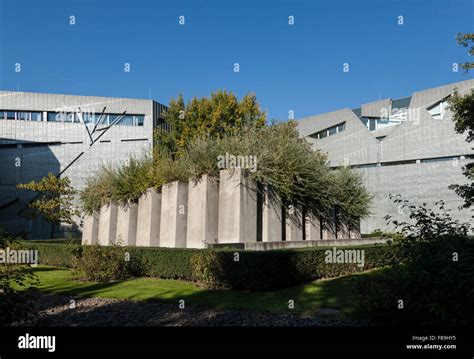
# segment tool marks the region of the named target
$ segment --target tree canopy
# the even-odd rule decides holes
[[[37,196],[29,203],[28,207],[34,211],[28,213],[30,217],[42,216],[48,221],[52,222],[52,237],[54,234],[54,224],[65,223],[70,224],[74,223],[74,216],[78,216],[80,212],[74,208],[73,203],[74,197],[77,192],[73,188],[68,177],[57,178],[54,174],[50,173],[38,181],[33,181],[23,184],[18,184],[16,188],[37,192]]]
[[[467,134],[466,141],[470,143],[474,140],[474,90],[472,90],[463,96],[460,95],[456,92],[449,98],[450,108],[453,113],[453,120],[455,123],[455,129],[457,133],[463,134]],[[467,208],[471,207],[474,201],[474,163],[470,161],[463,169],[464,176],[468,179],[469,183],[460,185],[455,183],[448,188],[452,189],[460,196],[464,199],[463,207]],[[458,43],[465,47],[468,47],[470,42],[469,55],[474,55],[474,34],[458,34],[457,38]],[[474,62],[467,62],[461,66],[468,72],[470,68],[474,68]]]
[[[179,153],[186,147],[188,143],[197,137],[203,136],[220,138],[221,137],[236,134],[245,127],[262,127],[266,121],[266,114],[261,109],[254,93],[248,93],[240,101],[233,93],[220,90],[213,93],[208,97],[199,98],[195,97],[186,103],[180,94],[177,99],[172,99],[167,110],[164,115],[165,121],[169,124],[170,130],[160,130],[156,131],[155,140],[159,148],[167,148],[174,152]]]

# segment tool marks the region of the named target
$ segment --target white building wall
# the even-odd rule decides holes
[[[452,216],[462,222],[472,222],[472,212],[468,210],[459,210],[464,201],[448,188],[449,185],[467,183],[461,168],[470,161],[469,157],[474,154],[472,147],[466,140],[466,136],[455,133],[451,113],[448,109],[441,120],[434,119],[426,109],[444,99],[457,89],[461,94],[474,89],[474,79],[461,82],[423,91],[416,92],[412,95],[407,120],[398,125],[387,127],[382,130],[370,132],[352,110],[346,109],[303,119],[298,122],[300,135],[306,138],[316,148],[327,154],[330,165],[336,167],[345,165],[357,168],[364,175],[366,188],[375,196],[371,206],[371,216],[361,222],[361,233],[368,233],[376,229],[392,229],[383,218],[387,213],[398,219],[408,220],[389,198],[389,194],[398,194],[416,204],[426,203],[433,208],[435,202],[442,199],[452,211]],[[346,130],[319,140],[311,138],[310,135],[341,122],[346,120]],[[381,106],[388,106],[389,101],[383,100],[369,104],[365,104],[363,110],[374,116]],[[412,161],[416,162],[386,166],[386,164],[394,161]],[[381,140],[376,139],[381,135],[386,136]],[[434,158],[433,162],[423,162]]]

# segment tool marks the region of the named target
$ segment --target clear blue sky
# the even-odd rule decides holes
[[[238,1],[128,0],[117,1],[69,0],[0,0],[0,89],[119,97],[150,98],[165,103],[182,92],[187,100],[193,96],[205,96],[218,88],[235,92],[239,97],[249,91],[254,91],[270,118],[286,120],[291,109],[298,118],[346,107],[354,108],[363,103],[387,97],[404,97],[414,91],[471,78],[472,74],[452,73],[452,62],[463,62],[469,59],[466,49],[457,45],[454,38],[457,32],[474,32],[474,0],[423,1],[419,0],[298,1],[242,0]],[[22,73],[14,73],[15,63],[21,63]],[[181,27],[178,23],[179,15],[184,15],[186,24]],[[295,16],[295,26],[288,26],[289,15]],[[76,26],[69,25],[70,15],[76,16]],[[398,15],[404,16],[404,26],[397,25]],[[131,73],[124,72],[125,62],[131,63]],[[240,73],[234,73],[233,66],[237,61],[240,65]],[[344,73],[341,66],[349,62],[350,72]]]

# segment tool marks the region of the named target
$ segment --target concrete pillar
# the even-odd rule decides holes
[[[218,243],[234,243],[257,242],[257,195],[256,188],[249,178],[245,176],[244,171],[239,167],[234,169],[220,170],[219,197],[218,236]]]
[[[139,198],[138,206],[137,223],[136,240],[135,244],[138,246],[154,247],[159,246],[159,239],[161,215],[161,194],[156,189],[150,188]]]
[[[327,216],[330,218],[324,218],[323,223],[323,240],[334,239],[336,239],[336,232],[335,213],[335,209],[331,209]]]
[[[262,226],[262,242],[281,241],[282,239],[282,216],[281,205],[277,198],[273,197],[274,195],[270,194],[268,190],[264,187],[263,195]]]
[[[94,213],[90,215],[86,215],[83,222],[82,241],[82,245],[90,245],[97,244],[99,225],[99,213]]]
[[[320,222],[319,218],[318,218],[313,215],[308,213],[305,218],[305,232],[306,240],[321,240]]]
[[[117,223],[116,243],[127,246],[135,246],[136,242],[137,225],[138,203],[131,203],[124,207],[118,206]]]
[[[163,185],[162,190],[161,222],[160,231],[160,247],[182,248],[186,247],[187,226],[188,208],[188,183],[177,181],[176,181]]]
[[[216,181],[212,181],[208,175],[203,175],[199,181],[190,180],[188,184],[188,198],[187,231],[186,248],[205,248],[207,243],[216,243],[218,234],[219,191],[219,187]]]
[[[97,242],[101,245],[111,245],[115,243],[116,234],[117,226],[117,214],[118,210],[116,205],[112,204],[101,206],[99,221],[98,238]]]
[[[350,237],[349,229],[349,225],[348,221],[340,216],[338,217],[337,234],[337,239],[349,239]]]
[[[286,241],[292,241],[303,240],[303,224],[302,211],[301,206],[294,205],[290,205],[287,210],[286,221]]]
[[[360,221],[356,224],[350,224],[350,229],[349,234],[351,239],[357,239],[361,238],[360,225]]]

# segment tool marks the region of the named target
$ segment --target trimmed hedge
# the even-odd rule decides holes
[[[372,245],[353,247],[338,247],[338,249],[364,249],[365,265],[361,268],[355,264],[334,264],[325,262],[326,250],[332,250],[332,247],[318,247],[298,249],[263,251],[252,251],[221,249],[177,249],[153,247],[125,247],[130,256],[136,263],[140,263],[140,272],[145,276],[194,281],[206,283],[210,287],[225,287],[258,291],[266,291],[290,286],[316,279],[334,277],[352,274],[370,269],[399,263],[400,256],[395,246],[387,245]],[[33,243],[24,242],[25,247],[39,250],[39,263],[49,265],[71,267],[74,257],[73,252],[78,250],[81,246],[74,244],[55,244]],[[88,249],[84,246],[82,255],[87,255]],[[110,247],[101,247],[104,251],[108,251]]]

